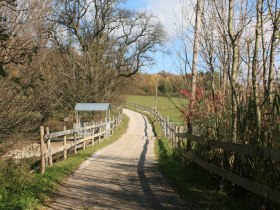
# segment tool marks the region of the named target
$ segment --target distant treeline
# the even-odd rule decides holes
[[[185,97],[185,93],[181,91],[188,89],[192,88],[190,82],[191,74],[184,75],[180,74],[175,74],[167,72],[163,70],[156,74],[141,73],[140,72],[132,77],[128,85],[129,86],[128,90],[127,90],[129,94],[136,95],[156,95],[156,86],[157,88],[158,96],[182,97]],[[211,90],[211,81],[209,72],[199,72],[198,75],[198,82],[200,86],[207,90],[207,89]],[[214,77],[217,83],[218,83],[219,74],[215,72]],[[158,80],[158,85],[157,83]]]

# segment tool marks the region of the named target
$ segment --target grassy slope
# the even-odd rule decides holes
[[[100,149],[112,143],[117,140],[120,136],[126,132],[128,125],[128,117],[124,115],[123,123],[116,131],[113,135],[104,141],[91,147],[87,147],[86,150],[81,150],[75,155],[70,157],[65,161],[61,161],[54,164],[51,168],[47,167],[44,175],[37,173],[29,176],[30,182],[21,183],[25,185],[23,190],[16,192],[15,199],[11,200],[7,200],[11,196],[6,196],[5,204],[0,205],[0,209],[4,208],[5,209],[41,209],[41,204],[51,198],[53,194],[58,187],[60,182],[77,169],[82,162],[83,162],[95,152]],[[10,177],[12,183],[15,176],[18,179],[24,178],[19,174]],[[21,201],[20,202],[16,198],[20,197]],[[14,194],[11,190],[9,193]],[[0,182],[1,180],[1,172],[0,174]],[[0,191],[0,199],[1,197],[1,189]]]
[[[185,167],[181,166],[172,159],[172,154],[171,145],[167,139],[161,134],[157,141],[155,146],[155,150],[159,163],[160,167],[164,173],[168,176],[175,185],[183,197],[187,198],[199,206],[199,209],[242,209],[235,200],[223,192],[217,190],[217,186],[213,185],[211,183],[208,171],[192,163]],[[160,128],[158,125],[157,131],[159,132]]]
[[[168,116],[170,117],[170,121],[175,122],[179,122],[181,121],[180,114],[179,110],[175,107],[173,103],[177,104],[175,105],[177,106],[181,106],[181,104],[185,104],[187,103],[186,99],[174,98],[169,99],[168,97],[158,97],[158,103],[157,105],[158,109],[163,116]],[[132,95],[128,96],[128,101],[129,101],[142,105],[154,107],[155,105],[155,97],[153,96],[145,96]],[[172,99],[172,103],[171,101]]]

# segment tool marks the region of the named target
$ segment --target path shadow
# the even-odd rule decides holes
[[[147,118],[143,117],[145,125],[144,130],[145,138],[144,136],[143,147],[139,157],[139,153],[129,158],[123,155],[97,155],[88,159],[89,162],[95,162],[99,167],[88,167],[88,165],[81,166],[87,170],[84,170],[75,172],[70,181],[62,183],[64,193],[58,193],[59,199],[53,204],[49,206],[52,209],[81,209],[82,205],[86,210],[86,207],[94,207],[94,209],[147,209],[187,209],[184,205],[180,204],[178,196],[170,189],[169,184],[161,175],[157,165],[154,161],[149,158],[148,147],[149,149],[149,143],[154,143],[149,138]],[[154,136],[156,136],[153,124],[152,124]],[[77,200],[80,206],[76,208],[77,204]],[[100,167],[107,166],[104,168]]]
[[[146,177],[145,170],[145,163],[146,155],[148,148],[149,141],[147,136],[147,138],[143,147],[143,149],[139,159],[138,165],[137,170],[138,168],[138,174],[143,192],[145,196],[152,206],[152,208],[157,209],[164,209],[160,202],[159,202],[157,198],[154,194],[149,183],[149,179]]]
[[[154,137],[157,137],[157,134],[155,128],[154,121],[147,115],[146,117],[148,118],[152,127],[152,130]],[[143,114],[142,113],[143,120],[144,118],[145,125],[145,129],[147,129],[147,121]],[[143,131],[146,133],[146,130]]]
[[[142,116],[144,120],[144,127],[145,125],[144,130],[145,137],[148,137],[147,126],[147,121],[145,117],[144,116],[143,114]]]

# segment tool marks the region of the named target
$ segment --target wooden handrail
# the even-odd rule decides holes
[[[259,146],[255,147],[250,145],[240,144],[223,141],[214,140],[208,139],[204,137],[199,136],[190,134],[185,132],[178,132],[178,127],[169,126],[170,122],[164,123],[164,118],[155,110],[149,107],[144,106],[140,105],[130,102],[127,104],[144,111],[148,111],[158,120],[162,127],[164,131],[169,130],[165,135],[169,138],[171,138],[172,146],[175,146],[174,142],[178,142],[178,138],[190,140],[207,146],[210,148],[218,148],[228,152],[232,152],[239,153],[243,155],[256,156],[262,159],[269,159],[279,163],[280,159],[280,149],[260,147]],[[280,192],[269,188],[258,183],[238,175],[225,169],[220,168],[213,164],[208,162],[189,152],[187,155],[192,161],[211,172],[212,172],[246,189],[251,192],[271,200],[279,204],[280,204]]]
[[[41,160],[41,173],[45,173],[45,165],[48,160],[50,167],[52,164],[53,156],[58,153],[63,152],[63,159],[65,160],[67,157],[67,151],[74,148],[74,155],[76,152],[77,148],[81,148],[85,149],[86,145],[86,141],[90,140],[93,146],[94,140],[100,141],[101,137],[104,139],[109,135],[113,133],[114,129],[119,125],[122,120],[122,116],[121,114],[111,120],[106,122],[93,124],[93,125],[75,128],[67,130],[65,126],[63,131],[49,133],[49,128],[46,127],[47,133],[44,132],[44,128],[42,125],[40,128]],[[51,148],[51,139],[59,137],[64,137],[60,140],[64,145],[56,148]],[[67,135],[74,135],[74,142],[67,144]],[[91,135],[85,137],[84,132],[88,130]],[[83,137],[77,135],[79,132],[83,132]],[[99,128],[97,133],[94,132],[94,129],[96,129]],[[111,124],[109,128],[106,127],[107,124]],[[45,150],[46,144],[47,139],[47,150]],[[82,146],[77,146],[82,144]]]
[[[263,147],[257,146],[256,147],[249,145],[234,143],[216,140],[210,140],[200,136],[194,135],[187,133],[176,133],[175,135],[178,137],[182,138],[186,138],[204,145],[206,145],[210,147],[223,149],[224,151],[231,152],[239,153],[243,155],[256,156],[262,159],[270,159],[279,162],[280,160],[280,150],[278,149],[271,148],[267,147]]]
[[[188,156],[192,161],[211,172],[216,174],[244,188],[253,193],[269,199],[277,203],[280,203],[280,192],[271,189],[258,183],[238,175],[222,168],[220,168],[215,165],[205,161],[193,154],[188,153]]]

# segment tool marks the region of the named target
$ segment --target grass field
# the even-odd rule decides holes
[[[160,113],[164,116],[168,116],[170,117],[170,121],[175,122],[180,122],[182,121],[180,112],[176,106],[180,107],[178,108],[182,108],[187,105],[187,100],[183,98],[171,98],[165,97],[159,96],[161,97],[158,97],[157,107]],[[155,98],[155,96],[145,96],[133,95],[129,95],[127,100],[141,105],[147,106],[154,107],[156,103]]]

